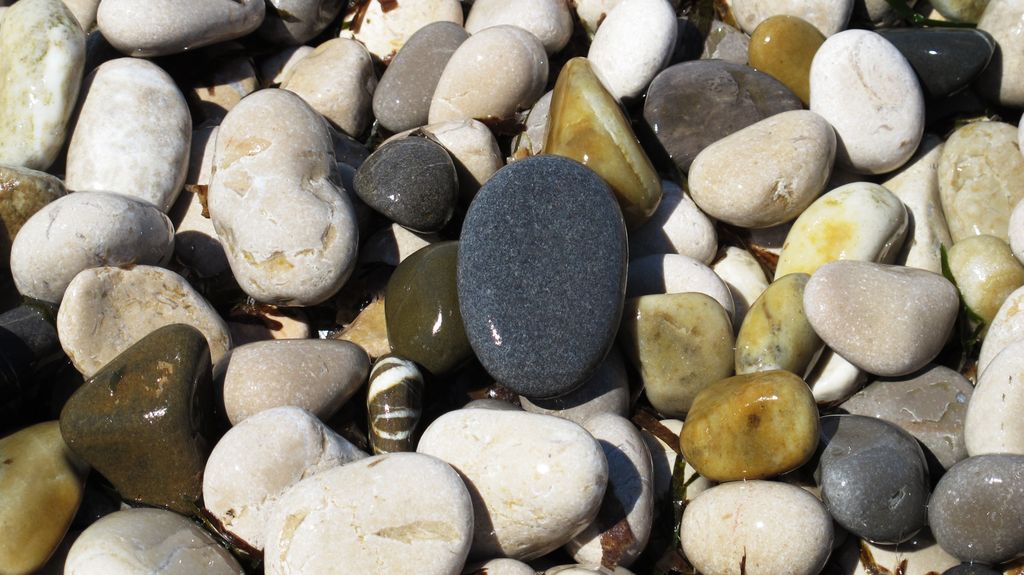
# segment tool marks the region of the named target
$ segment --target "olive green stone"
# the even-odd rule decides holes
[[[982,235],[967,237],[955,243],[948,253],[948,264],[962,297],[969,308],[978,315],[985,325],[981,335],[987,333],[988,328],[1002,304],[1012,292],[1024,285],[1024,266],[1018,261],[1005,241],[993,236]]]
[[[208,343],[202,333],[188,325],[174,324],[157,329],[117,356],[84,383],[65,405],[60,418],[61,431],[70,448],[99,472],[129,501],[167,508],[185,514],[195,514],[202,494],[202,474],[209,451],[208,429],[212,407],[211,363]]]
[[[822,348],[823,343],[806,318],[803,305],[803,293],[810,276],[802,272],[785,276],[772,283],[755,302],[746,316],[737,336],[735,359],[736,374],[776,370],[784,370],[799,374],[805,373]]]
[[[450,241],[437,243],[420,249],[402,262],[391,276],[385,295],[385,312],[388,338],[393,351],[398,355],[414,361],[435,375],[444,375],[452,372],[473,355],[466,335],[459,305],[456,281],[458,242]]]
[[[811,63],[818,49],[826,39],[815,26],[797,16],[777,15],[764,20],[751,34],[748,56],[750,66],[775,78],[785,85],[796,94],[805,105],[809,104],[810,91],[809,80]]]
[[[46,173],[20,167],[0,166],[0,267],[7,266],[13,239],[26,221],[44,206],[67,193],[63,183],[57,178]]]
[[[703,293],[685,293],[650,295],[628,300],[624,307],[620,338],[623,349],[641,374],[647,398],[655,409],[664,415],[672,417],[685,417],[698,393],[709,385],[732,374],[734,337],[728,314],[718,302]]]

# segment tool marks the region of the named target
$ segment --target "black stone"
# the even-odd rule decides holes
[[[972,29],[930,28],[879,29],[877,32],[894,45],[913,67],[926,97],[933,99],[949,96],[965,88],[986,68],[994,53],[996,44],[992,37],[984,31]]]
[[[458,294],[466,331],[471,345],[483,366],[499,383],[528,398],[548,398],[568,393],[584,383],[596,370],[613,345],[622,310],[626,276],[627,251],[625,225],[618,204],[608,185],[588,167],[559,156],[536,156],[510,164],[496,173],[481,189],[468,210],[461,236],[458,266]]]

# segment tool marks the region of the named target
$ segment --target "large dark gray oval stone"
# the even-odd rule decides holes
[[[548,398],[570,392],[589,378],[612,347],[620,319],[625,289],[627,254],[626,234],[621,212],[609,187],[595,172],[572,160],[555,156],[537,156],[516,162],[498,171],[481,189],[469,208],[462,230],[457,273],[458,294],[466,331],[471,345],[483,366],[499,383],[528,398]]]

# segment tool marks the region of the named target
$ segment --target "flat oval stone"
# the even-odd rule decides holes
[[[975,391],[967,407],[964,428],[967,453],[973,456],[991,453],[1009,453],[1024,455],[1024,423],[1019,416],[1024,406],[1024,393],[1019,384],[1024,378],[1024,341],[1019,341],[1005,347],[988,365],[979,377]]]
[[[677,253],[688,256],[708,265],[714,261],[718,251],[718,238],[715,226],[711,219],[697,207],[690,196],[679,185],[667,180],[661,180],[662,200],[647,222],[629,233],[629,255],[632,260],[648,255]]]
[[[811,494],[799,487],[770,481],[743,481],[716,486],[703,493],[686,506],[680,527],[680,540],[687,559],[702,573],[735,573],[740,564],[748,575],[766,575],[782,573],[797,575],[814,575],[822,570],[830,552],[833,538],[832,521],[822,504]]]
[[[32,0],[19,2],[4,13],[0,30],[0,134],[0,164],[43,170],[48,169],[57,157],[64,142],[70,117],[79,93],[85,62],[85,35],[75,18],[60,0]]]
[[[899,28],[882,29],[877,32],[895,46],[908,61],[916,73],[925,96],[930,99],[947,97],[965,88],[985,69],[993,55],[996,45],[994,39],[987,33],[981,30],[936,27],[932,28]]]
[[[659,413],[672,417],[682,417],[690,410],[696,396],[714,382],[732,376],[734,342],[731,324],[727,313],[715,300],[702,293],[678,293],[645,296],[627,301],[620,330],[620,340],[627,355],[640,373],[646,397]]]
[[[24,224],[37,212],[45,206],[66,194],[65,186],[61,180],[44,172],[23,168],[8,166],[0,166],[0,267],[7,266],[13,241]]]
[[[528,412],[560,417],[581,425],[591,417],[603,413],[609,413],[625,417],[629,415],[631,398],[629,386],[629,380],[622,354],[616,346],[612,348],[593,376],[577,389],[564,395],[553,398],[531,400],[523,395],[519,397],[521,407]]]
[[[1024,553],[1024,524],[1019,520],[1024,514],[1024,455],[1012,454],[991,454],[971,457],[962,461],[950,469],[937,484],[928,506],[928,519],[936,539],[942,547],[962,561],[995,564],[1011,560]]]
[[[288,489],[305,478],[338,466],[367,457],[365,453],[335,433],[309,412],[295,407],[277,407],[260,412],[231,428],[218,442],[210,454],[204,470],[202,489],[205,507],[223,524],[225,529],[260,551],[264,546],[264,533],[268,519],[278,501]]]
[[[172,512],[160,509],[140,508],[122,510],[103,517],[84,531],[70,548],[63,572],[69,575],[91,575],[101,573],[142,573],[159,572],[166,575],[186,575],[198,573],[213,575],[241,575],[245,573],[234,557],[203,529],[188,519]]]
[[[957,242],[971,235],[992,235],[1004,241],[1008,241],[1008,225],[1011,211],[1024,197],[1024,158],[1019,149],[1017,128],[1002,122],[978,122],[968,124],[956,130],[947,140],[939,162],[938,173],[941,202],[953,240]]]
[[[415,363],[396,355],[389,354],[378,359],[374,364],[369,376],[367,396],[367,422],[370,447],[375,455],[396,452],[414,452],[417,429],[423,411],[424,377]]]
[[[835,157],[836,139],[834,130],[820,115],[804,110],[795,110],[774,115],[727,136],[703,149],[695,158],[690,168],[688,182],[691,195],[698,206],[711,217],[739,227],[752,228],[772,227],[796,218],[823,192],[829,179]],[[739,171],[735,169],[736,158],[741,156],[751,165],[749,169]]]
[[[821,417],[821,439],[823,446],[815,476],[821,489],[822,501],[834,519],[847,530],[872,542],[894,544],[908,540],[927,523],[927,507],[929,492],[928,466],[920,446],[912,436],[895,425],[880,419],[855,415]]]
[[[153,205],[118,194],[99,192],[79,192],[62,197],[44,207],[28,220],[16,238],[11,251],[11,272],[20,293],[28,297],[59,304],[69,284],[80,271],[93,267],[141,264],[158,265],[167,262],[173,250],[174,231],[170,220]]]
[[[1014,342],[1024,340],[1024,314],[1020,313],[1024,310],[1024,287],[1017,289],[1006,298],[989,327],[988,333],[983,341],[978,360],[977,372],[982,374],[989,364],[1001,351]]]
[[[1008,244],[1003,240],[987,235],[967,237],[955,243],[948,252],[948,265],[965,304],[983,320],[985,326],[980,334],[983,338],[1003,301],[1014,291],[1024,285],[1024,265],[1015,258]]]
[[[728,4],[730,12],[744,32],[751,34],[760,23],[773,16],[782,15],[796,16],[810,22],[825,36],[831,36],[845,29],[852,13],[855,2],[851,0],[769,0],[729,0]]]
[[[664,0],[621,0],[608,14],[593,37],[587,56],[597,74],[610,93],[618,100],[637,97],[646,89],[653,79],[668,63],[676,44],[678,25],[673,6]]]
[[[834,128],[838,137],[837,163],[857,173],[876,174],[892,171],[910,160],[922,137],[924,126],[924,97],[912,67],[894,46],[878,34],[863,30],[846,30],[826,40],[814,57],[810,75],[811,96],[810,109],[825,118]]]
[[[988,99],[999,103],[1000,105],[1019,108],[1024,106],[1024,55],[1024,37],[1020,34],[1019,24],[1024,15],[1024,7],[1016,0],[990,0],[977,22],[977,29],[989,33],[999,47],[989,65],[981,74],[977,83],[980,92]]]
[[[768,75],[745,66],[717,60],[700,60],[673,65],[658,74],[650,84],[645,102],[643,115],[660,142],[679,169],[685,173],[699,152],[714,142],[772,115],[802,108],[800,100],[784,85]]]
[[[914,225],[894,263],[921,269],[941,274],[941,252],[943,245],[948,249],[953,243],[942,207],[939,192],[938,167],[944,144],[941,138],[926,133],[914,157],[891,177],[883,183],[884,187],[900,199],[908,210]]]
[[[0,539],[0,572],[13,575],[25,575],[35,572],[45,563],[64,537],[83,499],[84,483],[90,468],[68,449],[61,435],[58,421],[49,421],[26,428],[0,439],[0,490],[4,495],[5,502],[0,508],[0,524],[3,528],[4,537]]]
[[[792,373],[781,371],[768,371],[722,379],[701,391],[694,400],[680,435],[680,445],[684,458],[702,476],[714,481],[729,481],[767,478],[793,470],[809,460],[818,444],[818,411],[812,395],[805,382]]]
[[[458,265],[458,297],[466,332],[473,350],[487,371],[504,385],[523,396],[544,398],[565,394],[582,384],[597,368],[614,341],[625,291],[627,247],[622,215],[610,189],[594,172],[571,160],[555,156],[539,156],[518,161],[498,171],[479,192],[468,210],[461,234]]]
[[[436,419],[423,433],[416,451],[436,457],[452,465],[472,488],[474,526],[471,557],[506,557],[523,560],[539,557],[563,545],[585,529],[597,516],[608,483],[609,467],[600,444],[582,427],[560,418],[523,412],[482,409],[462,409],[449,412]]]
[[[309,41],[326,29],[346,5],[342,0],[269,0],[266,5],[266,17],[258,29],[256,35],[275,44],[296,45]]]
[[[774,281],[754,303],[740,327],[735,346],[735,372],[739,374],[777,370],[783,370],[798,374],[806,373],[820,352],[823,344],[806,317],[803,304],[804,289],[810,277],[806,274],[791,274]]]
[[[955,286],[941,275],[917,269],[849,260],[828,263],[813,274],[804,291],[804,307],[807,318],[816,332],[827,345],[855,365],[871,373],[884,376],[906,375],[921,368],[937,356],[949,337],[959,309],[959,297]]]
[[[775,78],[788,87],[806,105],[810,100],[810,92],[809,79],[812,60],[817,51],[825,40],[825,36],[813,25],[800,17],[785,15],[776,15],[763,20],[751,33],[748,56],[750,66]]]
[[[359,137],[372,122],[372,100],[377,81],[370,55],[366,48],[354,40],[337,38],[325,42],[295,64],[293,69],[281,85],[282,89],[290,91],[298,95],[311,107],[322,115],[334,126],[349,136]]]
[[[463,26],[463,9],[459,0],[432,0],[428,2],[408,2],[395,4],[389,3],[371,2],[367,4],[349,4],[342,22],[342,29],[339,36],[356,40],[365,45],[375,59],[386,64],[390,62],[415,32],[432,23],[442,21],[451,22],[459,26]]]
[[[734,311],[734,304],[729,288],[714,272],[711,268],[692,258],[677,254],[646,256],[630,262],[627,287],[627,297],[633,298],[646,295],[697,292],[705,294],[717,301],[731,317]]]
[[[258,0],[239,0],[210,2],[205,0],[104,0],[97,12],[97,23],[100,31],[113,47],[125,54],[137,57],[150,57],[179,53],[244,36],[258,28],[265,18],[265,3]]]
[[[548,55],[557,53],[569,43],[573,30],[573,21],[569,5],[558,0],[531,0],[515,2],[508,2],[504,0],[478,0],[473,2],[465,23],[465,30],[472,35],[486,28],[501,25],[510,25],[519,27],[532,33],[540,39]]]
[[[383,127],[393,132],[408,130],[427,124],[431,100],[444,69],[455,50],[469,37],[468,32],[456,23],[441,21],[425,26],[411,36],[384,72],[373,94],[372,107],[374,115]]]

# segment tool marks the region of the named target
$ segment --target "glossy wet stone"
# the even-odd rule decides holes
[[[544,398],[565,394],[582,384],[596,369],[615,340],[625,291],[627,244],[621,212],[611,190],[593,171],[571,160],[555,156],[539,156],[518,161],[498,171],[480,190],[470,207],[462,229],[458,267],[458,296],[466,331],[474,352],[488,372],[504,385],[523,396]]]
[[[822,501],[837,522],[852,533],[873,542],[895,544],[909,539],[926,524],[929,489],[928,468],[923,452],[914,437],[895,425],[880,419],[855,415],[825,416],[821,420],[821,439],[823,447],[815,475],[822,493]]]
[[[390,278],[385,298],[385,309],[388,337],[394,353],[418,363],[436,375],[444,375],[456,369],[471,357],[473,353],[464,323],[456,281],[460,242],[441,242],[421,249],[402,262]]]
[[[0,269],[8,264],[12,243],[21,228],[32,216],[46,205],[64,195],[66,191],[63,182],[59,179],[44,172],[11,166],[0,166]]]
[[[684,457],[702,476],[715,481],[731,481],[768,478],[795,469],[806,462],[813,455],[818,443],[818,412],[811,392],[803,380],[791,373],[782,370],[736,376],[718,381],[705,389],[695,399],[680,434],[680,445]]]
[[[415,363],[395,355],[388,355],[378,359],[370,372],[367,396],[367,418],[370,446],[375,455],[394,452],[408,452],[415,451],[417,427],[423,411],[424,378]]]
[[[824,35],[810,23],[796,16],[776,15],[763,20],[751,34],[748,59],[750,66],[775,78],[788,87],[805,105],[809,103],[810,95],[809,77],[811,64],[815,53],[825,40]]]
[[[980,30],[935,27],[937,28],[905,28],[882,29],[878,33],[896,47],[910,63],[917,75],[926,97],[935,99],[948,96],[966,87],[986,68],[995,50],[995,42],[989,34]]]
[[[747,314],[737,336],[735,358],[736,374],[743,374],[762,371],[783,370],[798,374],[806,373],[819,353],[823,344],[804,314],[803,297],[804,289],[810,277],[806,274],[791,274],[774,281],[755,302]]]
[[[186,515],[194,514],[202,492],[202,473],[209,451],[208,428],[212,414],[212,392],[209,348],[203,334],[189,326],[175,324],[158,329],[130,347],[83,384],[67,403],[61,412],[61,431],[70,448],[111,482],[126,500],[170,509]]]
[[[980,317],[985,326],[981,333],[982,338],[987,332],[987,326],[991,323],[1002,304],[1012,292],[1024,285],[1024,265],[1016,259],[1006,241],[987,235],[966,237],[948,249],[948,264],[965,304]]]

